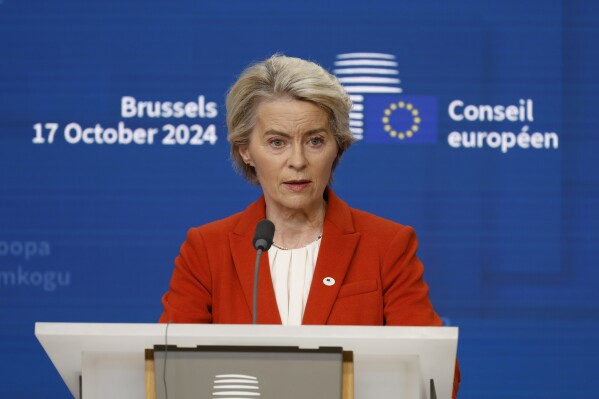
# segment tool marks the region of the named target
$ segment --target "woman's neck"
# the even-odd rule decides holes
[[[280,210],[267,205],[266,210],[266,217],[274,223],[275,229],[274,243],[280,247],[293,249],[294,248],[300,248],[316,240],[322,234],[326,210],[326,202],[323,200],[321,205],[317,207],[311,212],[306,212],[299,210]]]

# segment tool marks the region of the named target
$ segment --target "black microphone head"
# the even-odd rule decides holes
[[[267,219],[264,219],[257,223],[253,240],[253,244],[255,249],[260,249],[263,251],[267,251],[271,246],[273,242],[275,227],[271,221]]]

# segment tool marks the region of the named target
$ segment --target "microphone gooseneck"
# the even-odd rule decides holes
[[[253,245],[257,252],[255,267],[254,285],[253,294],[253,305],[252,324],[257,324],[257,293],[258,287],[259,265],[262,253],[270,248],[273,242],[275,227],[273,223],[267,219],[264,219],[257,223],[253,240]]]

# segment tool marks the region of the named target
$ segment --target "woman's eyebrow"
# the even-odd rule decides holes
[[[306,135],[311,135],[317,133],[323,132],[327,133],[329,131],[325,128],[316,128],[318,129],[313,129],[308,131],[303,134]]]
[[[273,129],[270,129],[264,132],[265,137],[267,135],[278,135],[286,137],[291,137],[291,135],[287,133]]]
[[[270,129],[264,132],[265,137],[267,135],[279,135],[288,138],[293,136],[285,132],[279,131],[275,129]],[[301,135],[304,136],[311,135],[316,133],[323,132],[327,132],[329,131],[325,128],[315,128],[317,129],[312,129],[305,132]]]

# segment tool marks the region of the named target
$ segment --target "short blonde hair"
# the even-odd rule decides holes
[[[333,165],[334,170],[342,154],[353,143],[354,138],[349,129],[349,113],[352,105],[349,97],[337,79],[318,64],[302,59],[275,54],[269,58],[248,67],[229,90],[226,100],[228,139],[231,146],[231,156],[235,169],[251,183],[258,184],[256,173],[253,167],[245,164],[239,153],[239,147],[249,145],[251,134],[256,122],[256,111],[259,104],[264,101],[271,101],[285,96],[315,104],[327,112],[329,120],[329,126],[337,142],[338,153]]]

